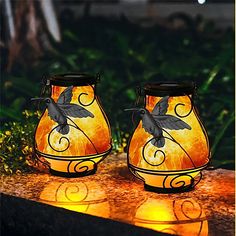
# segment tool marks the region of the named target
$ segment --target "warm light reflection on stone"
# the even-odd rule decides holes
[[[91,182],[65,182],[53,181],[48,183],[41,193],[40,196],[40,201],[44,203],[74,211],[89,214],[106,218],[108,218],[110,214],[110,208],[109,203],[106,197],[105,191],[100,187],[98,183],[90,181]]]
[[[197,235],[202,236],[208,236],[208,222],[206,218],[205,214],[200,204],[191,198],[178,200],[166,200],[149,198],[137,208],[136,214],[134,220],[135,225],[171,234],[180,235],[193,236]]]

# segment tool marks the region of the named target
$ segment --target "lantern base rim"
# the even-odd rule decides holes
[[[175,193],[191,191],[200,181],[202,177],[202,175],[201,171],[204,167],[205,166],[197,168],[199,169],[188,171],[174,171],[165,173],[165,172],[152,171],[152,172],[148,170],[143,170],[140,168],[134,167],[131,165],[129,165],[129,168],[132,174],[143,181],[144,182],[144,186],[146,190],[159,193]]]
[[[95,174],[97,170],[98,163],[99,163],[105,159],[110,152],[111,148],[108,151],[91,156],[79,157],[73,157],[66,159],[65,157],[61,156],[54,156],[42,153],[36,150],[36,158],[41,162],[48,167],[49,172],[53,175],[63,177],[73,178],[86,176]],[[44,161],[40,160],[41,157],[43,157]]]
[[[72,178],[81,177],[89,175],[92,175],[96,173],[97,169],[98,168],[95,168],[92,170],[88,172],[90,173],[86,172],[81,172],[71,173],[58,171],[51,169],[50,168],[50,173],[55,176],[63,177]]]
[[[144,182],[144,186],[145,190],[152,192],[168,194],[169,193],[180,193],[192,191],[194,188],[194,184],[189,185],[187,186],[175,188],[162,188],[149,185],[145,183]]]
[[[138,167],[133,165],[129,163],[128,164],[129,169],[132,169],[133,171],[140,172],[152,175],[167,175],[171,174],[172,175],[182,173],[187,173],[185,174],[197,172],[202,170],[206,168],[208,166],[209,162],[208,160],[208,162],[201,166],[194,168],[190,169],[186,169],[178,170],[179,169],[173,170],[152,170]]]

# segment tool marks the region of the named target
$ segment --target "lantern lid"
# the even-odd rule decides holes
[[[194,82],[178,82],[170,81],[172,82],[167,81],[169,82],[162,82],[146,83],[144,86],[144,91],[145,95],[160,96],[168,96],[166,95],[173,96],[181,96],[193,94],[196,86]]]
[[[99,75],[95,77],[95,76],[89,74],[83,73],[65,73],[67,74],[62,74],[54,75],[49,79],[51,85],[66,86],[71,86],[69,85],[78,86],[89,85],[96,84],[99,78]]]

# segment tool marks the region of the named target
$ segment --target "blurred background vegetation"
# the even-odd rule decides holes
[[[98,94],[101,99],[104,109],[108,116],[112,127],[113,143],[113,152],[125,152],[129,137],[133,130],[130,115],[123,112],[124,108],[130,107],[134,104],[137,97],[135,91],[136,86],[147,81],[160,81],[163,75],[170,80],[176,80],[181,81],[181,77],[187,76],[197,83],[197,91],[196,104],[209,135],[212,155],[212,166],[234,169],[234,150],[235,142],[234,125],[235,121],[234,106],[234,93],[235,89],[234,78],[234,29],[230,27],[220,29],[211,21],[200,16],[192,17],[184,13],[176,13],[167,18],[165,22],[145,25],[134,23],[124,16],[113,18],[89,16],[89,6],[85,6],[83,15],[79,17],[74,16],[73,11],[66,9],[58,13],[58,30],[51,32],[47,21],[54,21],[36,9],[42,9],[37,1],[24,1],[22,5],[12,2],[13,13],[15,17],[15,27],[12,38],[8,25],[9,21],[5,14],[1,14],[2,19],[1,36],[1,102],[0,117],[1,121],[0,138],[0,172],[8,174],[31,170],[33,139],[34,130],[40,116],[40,111],[30,103],[29,98],[39,96],[42,87],[41,80],[44,75],[48,76],[53,74],[71,72],[88,72],[92,74],[101,73],[101,81],[98,85]]]

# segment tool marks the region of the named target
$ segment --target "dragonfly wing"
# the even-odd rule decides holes
[[[191,130],[191,128],[187,123],[180,119],[174,116],[170,115],[165,115],[159,116],[153,115],[153,117],[156,122],[160,127],[172,130],[179,130],[186,129]]]
[[[67,104],[71,102],[72,96],[72,92],[73,86],[70,86],[66,88],[60,95],[57,102],[59,104]]]
[[[77,105],[78,104],[74,104],[70,103],[72,104],[58,104],[58,105],[62,111],[64,115],[65,114],[67,116],[78,118],[91,117],[93,118],[94,116],[91,112],[81,106]]]
[[[166,96],[162,98],[155,106],[152,112],[153,115],[162,115],[166,114],[168,107],[168,102],[169,96]]]

